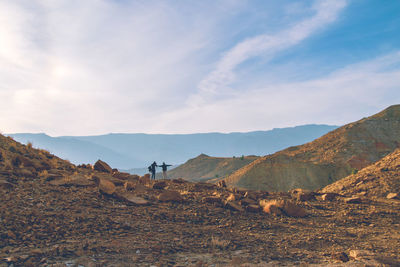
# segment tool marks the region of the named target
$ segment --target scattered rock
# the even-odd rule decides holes
[[[398,199],[399,198],[399,194],[397,193],[390,193],[385,197],[388,199]]]
[[[376,255],[372,252],[367,250],[350,250],[349,252],[349,256],[354,259],[358,260],[367,259],[371,259]]]
[[[259,212],[263,209],[258,205],[255,205],[251,204],[247,206],[246,205],[246,210],[250,212]]]
[[[277,215],[281,215],[282,213],[282,211],[280,207],[278,206],[282,206],[278,203],[278,201],[274,200],[276,201],[269,201],[265,203],[263,202],[259,204],[261,205],[262,203],[263,210],[265,213],[270,214]]]
[[[178,191],[168,190],[164,190],[158,197],[159,201],[166,202],[181,202],[183,201],[183,197],[181,195]]]
[[[188,182],[182,178],[178,178],[176,179],[172,179],[173,184],[174,183],[181,184]]]
[[[139,183],[143,184],[147,184],[150,183],[150,176],[149,174],[145,174],[145,175],[140,177],[139,179]]]
[[[99,160],[94,164],[94,170],[100,171],[101,172],[112,173],[112,169],[106,162]]]
[[[86,177],[80,174],[75,174],[70,176],[59,179],[51,180],[49,184],[59,186],[91,186],[95,185],[94,181],[92,180],[90,180]]]
[[[125,172],[121,172],[117,171],[118,172],[115,172],[111,175],[114,177],[121,180],[128,180],[133,176],[130,174]]]
[[[218,182],[217,185],[218,187],[225,188],[227,187],[225,180],[222,180]]]
[[[299,201],[305,201],[314,200],[315,198],[315,193],[312,191],[299,188],[298,189],[294,189],[289,192],[290,194],[291,192],[292,197],[298,200]]]
[[[11,189],[15,186],[13,184],[6,181],[7,180],[0,179],[0,188],[7,189]]]
[[[157,181],[153,184],[152,188],[155,189],[164,189],[168,185],[166,181],[162,180],[158,181]]]
[[[246,198],[246,197],[240,200],[240,204],[244,206],[253,205],[257,205],[257,202],[254,200],[250,198]]]
[[[227,202],[231,201],[235,201],[237,199],[235,195],[232,193],[227,197],[226,201],[229,201]]]

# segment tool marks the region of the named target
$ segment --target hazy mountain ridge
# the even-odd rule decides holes
[[[69,160],[75,164],[86,163],[94,163],[98,158],[102,159],[117,168],[126,169],[145,167],[154,160],[158,162],[164,161],[169,164],[180,164],[203,153],[209,155],[221,157],[228,157],[246,155],[266,155],[287,147],[308,142],[338,127],[337,126],[321,125],[306,125],[293,127],[276,129],[268,131],[259,131],[244,133],[227,133],[173,134],[111,134],[95,136],[67,136],[53,137],[43,134],[8,134],[22,143],[32,142],[34,147],[40,147]]]
[[[325,186],[348,175],[354,170],[359,170],[377,161],[393,151],[400,146],[400,105],[394,105],[375,115],[341,127],[311,142],[300,146],[290,147],[274,154],[263,157],[243,167],[225,179],[228,185],[253,189],[260,188],[265,190],[284,191],[299,187],[309,189],[314,189]]]

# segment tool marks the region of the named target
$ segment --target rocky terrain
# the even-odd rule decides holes
[[[375,163],[363,169],[355,174],[349,176],[325,187],[321,192],[335,192],[341,194],[358,194],[370,197],[388,197],[395,198],[399,197],[400,189],[400,149],[397,150]]]
[[[366,194],[354,195],[349,193],[315,192],[300,189],[279,193],[260,191],[230,189],[222,182],[218,184],[188,182],[182,179],[150,181],[148,176],[141,177],[119,172],[100,160],[94,166],[88,165],[75,166],[44,151],[22,145],[0,135],[0,266],[291,266],[296,265],[333,266],[398,266],[400,262],[400,200],[394,198],[370,197]]]
[[[275,191],[285,191],[299,187],[313,190],[323,187],[365,167],[377,161],[400,147],[400,105],[394,105],[375,115],[341,127],[309,143],[299,146],[291,147],[277,153],[260,158],[238,170],[224,179],[228,186]]]
[[[168,178],[182,178],[186,180],[193,181],[206,181],[215,178],[224,177],[229,175],[235,171],[248,164],[252,162],[258,158],[257,156],[253,156],[233,157],[228,158],[220,157],[212,157],[202,154],[197,157],[189,160],[185,163],[175,168],[168,172]]]

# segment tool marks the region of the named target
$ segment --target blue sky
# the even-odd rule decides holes
[[[51,135],[84,135],[114,132],[176,133],[251,131],[313,123],[341,125],[373,114],[391,105],[400,104],[400,1],[360,0],[271,1],[257,0],[205,0],[201,1],[175,0],[35,0],[2,0],[0,5],[0,129],[3,133],[22,132],[45,132]]]

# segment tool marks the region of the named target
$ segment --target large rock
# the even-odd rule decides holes
[[[105,179],[99,179],[98,184],[99,191],[104,194],[108,195],[112,195],[116,190],[116,186],[112,182]]]
[[[307,213],[304,208],[301,207],[297,205],[290,201],[284,200],[273,200],[269,201],[260,201],[260,205],[263,206],[263,209],[266,213],[279,215],[282,214],[282,213],[292,217],[304,217],[308,214]]]
[[[294,189],[290,191],[291,194],[293,198],[298,200],[299,201],[305,201],[314,200],[315,198],[315,194],[314,192],[310,190],[307,190],[299,188],[298,189]]]
[[[155,189],[163,189],[168,186],[167,182],[163,180],[159,181],[157,181],[153,184],[152,188]]]
[[[94,168],[94,169],[101,172],[112,173],[112,169],[106,162],[99,160],[95,163]]]
[[[399,194],[397,193],[390,193],[385,197],[388,199],[395,199],[399,198]]]
[[[164,190],[158,197],[159,201],[166,202],[181,202],[183,201],[183,197],[181,195],[178,191],[168,190]]]

